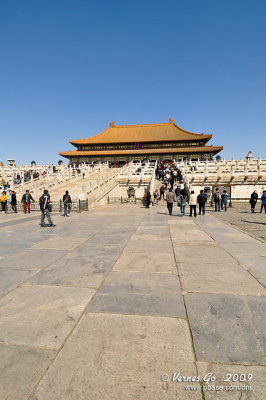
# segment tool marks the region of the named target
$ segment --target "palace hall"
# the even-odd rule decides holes
[[[209,134],[198,134],[187,131],[176,125],[174,120],[170,118],[168,123],[147,124],[125,125],[117,125],[113,122],[110,123],[108,128],[97,135],[82,139],[72,140],[68,141],[77,149],[58,153],[69,159],[70,163],[77,162],[85,162],[89,163],[96,162],[108,162],[114,164],[122,164],[134,160],[138,161],[145,160],[180,160],[184,159],[199,160],[210,160],[216,154],[222,150],[223,146],[217,146],[207,145],[213,135]]]

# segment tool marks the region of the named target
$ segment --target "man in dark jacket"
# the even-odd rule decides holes
[[[261,208],[260,212],[261,214],[264,208],[265,214],[266,212],[266,190],[263,190],[263,193],[261,197]]]
[[[258,200],[258,195],[256,190],[253,190],[255,191],[251,194],[249,202],[251,207],[251,213],[254,213],[255,211],[255,207]]]
[[[199,215],[205,215],[205,206],[207,201],[207,197],[203,190],[200,190],[200,193],[197,197],[197,201],[199,205]]]
[[[71,206],[72,204],[71,196],[69,195],[69,191],[66,191],[63,197],[64,212],[63,216],[68,217],[70,217]]]
[[[23,205],[25,215],[27,212],[30,213],[30,210],[31,202],[34,202],[34,200],[31,195],[29,191],[30,190],[26,190],[25,194],[23,194],[21,202]]]
[[[12,191],[11,196],[11,206],[14,212],[17,213],[17,202],[16,195],[15,191]]]
[[[221,196],[221,210],[225,209],[223,210],[226,212],[227,210],[227,205],[229,197],[229,196],[226,190],[224,190]]]
[[[159,200],[161,200],[162,197],[164,200],[165,189],[165,185],[163,184],[160,188],[160,196]]]
[[[40,198],[39,201],[41,213],[41,224],[40,224],[43,228],[45,225],[44,221],[46,216],[49,226],[51,227],[55,227],[55,226],[52,221],[50,214],[51,210],[51,205],[50,196],[48,192],[48,190],[44,190],[43,194]]]
[[[221,195],[218,188],[217,188],[214,194],[213,193],[213,198],[215,205],[215,211],[218,211],[219,213],[221,206]]]

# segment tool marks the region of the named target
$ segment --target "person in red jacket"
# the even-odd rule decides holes
[[[26,190],[25,194],[23,194],[21,202],[23,205],[25,215],[28,211],[29,214],[31,210],[31,202],[34,202],[34,200],[29,191],[30,190]]]

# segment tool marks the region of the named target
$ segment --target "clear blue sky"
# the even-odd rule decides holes
[[[250,149],[255,156],[266,157],[266,1],[262,0],[97,0],[14,0],[10,1],[0,0],[0,162],[12,156],[19,163],[35,160],[39,163],[56,163],[60,158],[56,153],[72,148],[67,140],[86,137],[101,132],[112,119],[121,124],[167,122],[169,117],[173,117],[178,125],[189,131],[213,134],[212,145],[224,145],[223,158],[244,157]]]

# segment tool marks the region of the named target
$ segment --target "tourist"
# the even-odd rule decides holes
[[[207,200],[207,196],[204,192],[204,190],[200,190],[200,194],[197,196],[197,200],[199,207],[199,215],[205,215],[205,207]]]
[[[149,208],[151,201],[151,194],[149,189],[147,189],[145,199],[146,199],[146,203],[145,207],[148,208]]]
[[[197,198],[194,192],[195,191],[191,191],[190,197],[189,199],[190,213],[190,217],[192,217],[192,213],[194,213],[194,217],[198,216],[197,215],[196,208],[197,202]]]
[[[17,200],[15,191],[12,191],[11,198],[11,207],[15,214],[16,212],[17,214]]]
[[[174,190],[176,198],[176,200],[178,200],[180,195],[181,189],[179,188],[181,187],[176,185],[176,188]]]
[[[168,208],[169,215],[172,215],[173,203],[175,199],[175,195],[172,190],[171,188],[170,188],[166,195],[167,208]]]
[[[161,200],[163,198],[164,200],[165,190],[165,185],[163,184],[160,188],[160,196],[159,200]]]
[[[66,191],[63,197],[64,210],[64,214],[62,215],[65,217],[70,217],[70,213],[72,204],[71,196],[69,195],[69,191]]]
[[[216,188],[216,192],[213,194],[213,198],[215,205],[215,211],[220,211],[221,207],[221,196],[218,188]]]
[[[12,190],[9,190],[9,192],[7,202],[7,210],[6,208],[7,213],[10,213],[12,209],[12,204],[11,206],[12,198]]]
[[[266,190],[263,190],[263,193],[261,197],[261,203],[262,201],[261,206],[260,214],[261,212],[262,214],[263,208],[266,214]]]
[[[32,196],[29,191],[30,190],[25,190],[27,191],[23,194],[21,202],[23,205],[24,212],[26,215],[27,211],[29,214],[31,210],[31,202],[34,202],[34,200]]]
[[[250,197],[249,204],[250,202],[251,209],[251,213],[255,213],[255,207],[258,200],[258,195],[256,190],[254,190]]]
[[[48,226],[52,227],[56,227],[55,226],[52,221],[50,214],[50,213],[52,210],[51,202],[50,200],[50,196],[48,192],[48,190],[44,190],[43,194],[40,198],[39,201],[41,213],[41,227],[45,227],[45,223],[44,222],[46,217],[48,221]]]
[[[159,194],[158,189],[156,189],[153,194],[154,201],[154,205],[155,203],[157,206],[158,202]]]
[[[179,199],[178,198],[178,203],[177,203],[180,207],[181,216],[184,216],[185,214],[185,208],[187,204],[188,198],[188,197],[184,189],[183,188],[180,192]]]
[[[225,209],[223,210],[226,212],[227,210],[227,205],[229,197],[229,196],[226,190],[223,190],[223,192],[221,196],[221,210]]]
[[[8,197],[5,190],[4,192],[3,190],[1,197],[0,195],[1,210],[2,212],[7,213],[7,203]]]

